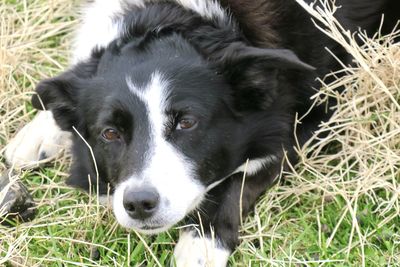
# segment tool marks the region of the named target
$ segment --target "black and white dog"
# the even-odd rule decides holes
[[[294,124],[295,114],[303,115],[311,106],[310,97],[319,86],[317,79],[340,66],[326,51],[327,47],[347,65],[350,60],[343,49],[323,35],[314,27],[308,14],[293,0],[185,0],[157,1],[135,0],[94,0],[85,7],[74,49],[73,63],[70,69],[56,77],[40,82],[32,101],[34,107],[43,111],[19,133],[5,152],[9,162],[17,165],[51,156],[59,150],[55,145],[69,145],[72,139],[73,164],[68,184],[87,190],[93,185],[102,195],[111,194],[115,216],[120,224],[146,234],[152,234],[167,230],[179,222],[196,225],[202,223],[206,235],[202,239],[196,230],[188,228],[182,232],[175,250],[177,266],[225,266],[229,256],[237,244],[240,213],[246,215],[260,195],[269,187],[280,172],[285,150],[294,161]],[[379,26],[380,14],[396,5],[393,1],[351,1],[347,0],[336,16],[350,31],[360,27],[372,32]],[[328,117],[324,107],[315,107],[298,127],[297,138],[301,144],[309,138],[320,122]],[[248,174],[242,189],[242,179],[245,169]]]

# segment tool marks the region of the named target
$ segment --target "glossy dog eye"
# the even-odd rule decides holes
[[[102,132],[102,137],[107,141],[115,141],[120,139],[121,137],[117,130],[110,128],[106,129]]]
[[[184,119],[180,119],[177,125],[176,129],[179,130],[187,130],[192,128],[196,126],[197,125],[197,121],[193,118],[182,118]]]

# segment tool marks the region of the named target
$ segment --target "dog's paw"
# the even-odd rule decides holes
[[[199,237],[195,232],[191,231],[183,231],[180,236],[179,240],[175,248],[174,252],[175,264],[174,266],[179,267],[225,267],[227,263],[230,253],[230,251],[219,244],[217,240],[214,240],[208,237]]]
[[[56,123],[51,112],[49,111],[43,111],[38,113],[38,114],[32,121],[22,128],[6,147],[5,154],[6,161],[11,165],[18,168],[25,168],[35,166],[39,163],[55,157],[61,150],[68,149],[71,145],[71,133],[61,130]]]

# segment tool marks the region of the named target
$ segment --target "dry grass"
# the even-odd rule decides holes
[[[0,110],[1,119],[0,124],[0,137],[1,143],[4,147],[5,142],[11,138],[13,133],[29,121],[32,111],[26,104],[38,80],[42,79],[63,69],[67,55],[67,44],[63,39],[66,32],[71,32],[74,21],[69,17],[74,1],[50,1],[46,5],[39,1],[22,1],[18,4],[6,4],[12,1],[1,0],[0,5]]]
[[[300,203],[305,199],[315,197],[313,209],[318,226],[318,237],[319,247],[329,248],[343,229],[341,225],[346,218],[352,226],[344,231],[349,231],[347,245],[337,249],[333,256],[340,254],[346,255],[340,262],[346,263],[355,248],[359,249],[359,265],[371,267],[372,259],[366,259],[365,247],[376,246],[373,241],[380,229],[391,225],[396,230],[392,232],[393,252],[387,259],[386,265],[390,266],[398,264],[400,257],[400,236],[399,231],[400,201],[400,44],[393,45],[394,38],[400,35],[400,31],[395,31],[387,36],[376,35],[372,40],[362,33],[352,34],[344,30],[332,15],[336,9],[325,5],[325,9],[313,7],[300,0],[297,1],[314,17],[315,25],[330,37],[340,43],[354,58],[355,66],[344,66],[342,71],[330,75],[337,78],[329,85],[321,81],[322,87],[319,93],[314,96],[316,105],[322,104],[329,97],[337,101],[334,114],[328,122],[322,124],[318,134],[322,134],[323,138],[314,137],[302,147],[297,149],[301,161],[296,167],[291,166],[291,172],[286,173],[286,179],[291,181],[289,186],[281,186],[266,195],[263,201],[258,206],[259,212],[266,210],[279,210],[278,217],[289,209],[283,209],[282,204],[290,197],[291,207]],[[337,211],[335,223],[329,231],[328,237],[323,244],[320,236],[324,235],[320,220],[324,215],[324,208],[328,202],[340,200],[344,203]],[[363,227],[360,217],[363,213],[379,219],[374,228]],[[260,238],[253,229],[258,229],[258,233],[263,233],[265,228],[259,224],[256,208],[256,221],[249,222],[247,226],[252,234]],[[290,237],[274,236],[274,227],[269,230],[267,238],[290,239]],[[265,258],[259,257],[262,261],[280,265],[282,261],[274,261],[273,257]],[[309,264],[314,262],[292,256],[293,262]],[[357,44],[355,37],[363,39],[363,45]],[[360,207],[370,206],[374,209],[360,210]],[[317,260],[313,263],[321,263],[326,262]],[[345,91],[337,92],[343,86]]]
[[[326,132],[327,136],[321,139],[316,137],[305,146],[299,149],[300,163],[287,174],[287,182],[271,189],[257,205],[253,216],[247,218],[242,227],[242,244],[230,261],[235,266],[336,266],[395,266],[400,260],[400,47],[390,43],[395,34],[385,37],[377,35],[375,41],[359,35],[366,42],[361,46],[357,45],[352,35],[344,31],[331,15],[334,10],[326,9],[315,10],[298,0],[308,10],[326,33],[339,42],[354,56],[356,65],[352,67],[344,66],[344,76],[330,84],[324,84],[319,94],[315,96],[317,104],[328,96],[337,99],[338,103],[331,121],[323,124],[320,132]],[[68,157],[60,157],[53,166],[36,171],[18,174],[31,190],[38,204],[40,216],[32,222],[9,228],[0,226],[0,265],[7,263],[18,266],[123,266],[142,263],[150,265],[164,264],[170,256],[175,232],[163,234],[151,241],[119,228],[109,211],[96,205],[96,201],[85,195],[65,187],[61,181],[65,178],[68,164]],[[71,31],[75,24],[73,1],[54,0],[50,1],[37,0],[23,1],[0,0],[0,151],[14,133],[31,119],[34,113],[28,101],[37,81],[60,72],[65,67]],[[101,260],[97,261],[89,258],[92,245],[101,251]],[[340,95],[335,89],[343,85],[345,89]],[[0,171],[6,170],[4,163],[0,161]]]

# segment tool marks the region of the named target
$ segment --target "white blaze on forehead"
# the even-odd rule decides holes
[[[137,229],[144,225],[129,218],[123,207],[123,192],[128,186],[130,190],[144,186],[150,186],[155,188],[160,196],[160,206],[158,210],[151,220],[156,224],[168,225],[170,227],[186,216],[186,214],[198,205],[202,199],[205,192],[205,188],[200,182],[196,180],[194,172],[194,164],[165,139],[164,133],[167,120],[166,112],[168,93],[168,81],[156,72],[152,76],[147,86],[141,88],[137,86],[128,78],[126,80],[130,91],[143,102],[147,110],[147,117],[142,120],[148,120],[150,125],[149,148],[147,152],[143,163],[144,169],[139,173],[134,173],[124,182],[117,186],[114,199],[114,211],[119,222],[126,227]],[[141,142],[140,136],[133,142]]]
[[[156,138],[162,135],[165,125],[167,121],[165,114],[167,103],[168,91],[167,93],[168,84],[167,80],[162,78],[162,76],[156,71],[151,77],[150,81],[148,86],[144,88],[140,88],[134,85],[132,81],[129,77],[125,78],[130,91],[140,99],[145,105],[147,109],[149,119],[152,132],[153,138]]]

